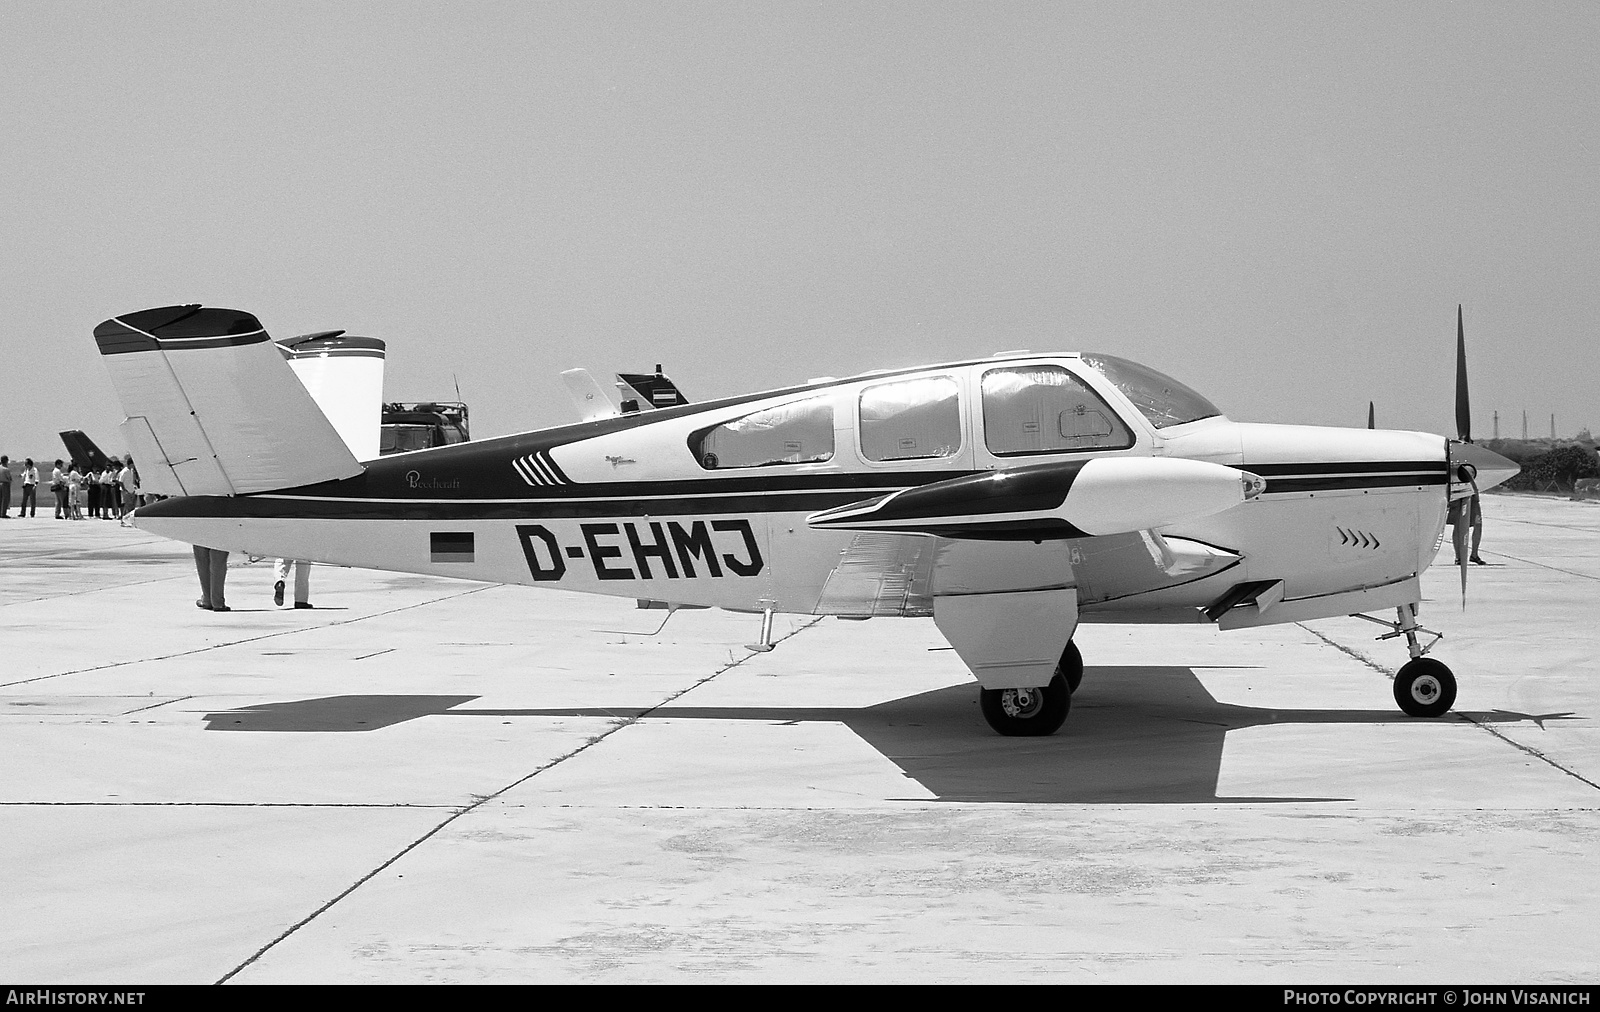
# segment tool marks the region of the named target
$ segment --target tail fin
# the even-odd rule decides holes
[[[372,460],[380,455],[383,383],[386,347],[381,339],[349,335],[340,329],[281,339],[278,343],[291,368],[358,460]]]
[[[560,374],[570,396],[578,410],[581,420],[587,422],[602,418],[615,416],[621,412],[619,407],[586,369],[574,368]]]
[[[84,464],[95,471],[104,471],[112,462],[82,430],[69,430],[58,433],[73,462]]]
[[[646,410],[684,405],[689,403],[671,380],[663,374],[661,365],[657,364],[654,374],[617,373],[618,387],[624,398],[636,399],[640,408]]]
[[[254,316],[240,311],[191,305],[149,309],[104,321],[94,333],[126,416],[121,429],[137,464],[143,489],[165,495],[230,495],[303,485],[353,476],[363,469]]]

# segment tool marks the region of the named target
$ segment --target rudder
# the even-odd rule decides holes
[[[138,465],[143,489],[163,495],[235,495],[351,477],[363,469],[253,315],[236,310],[188,305],[150,309],[107,320],[95,328],[95,337],[126,416],[121,429]]]

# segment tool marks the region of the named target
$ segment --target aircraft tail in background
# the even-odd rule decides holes
[[[71,461],[87,465],[92,471],[103,471],[112,464],[112,460],[81,430],[68,430],[59,433]]]
[[[363,469],[254,315],[236,310],[188,305],[150,309],[110,319],[97,326],[94,333],[126,417],[121,427],[146,491],[164,495],[231,495],[285,488],[350,477]]]
[[[654,374],[616,373],[615,394],[608,391],[598,383],[587,369],[576,368],[560,373],[582,421],[689,404],[688,400],[670,379],[663,374],[662,367],[658,363]]]
[[[357,459],[363,461],[374,459],[380,455],[380,432],[383,419],[383,386],[386,344],[380,339],[350,335],[340,329],[282,339],[277,342],[290,366]]]

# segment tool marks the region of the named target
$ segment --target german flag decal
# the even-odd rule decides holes
[[[473,532],[430,532],[430,561],[434,563],[473,563],[475,559],[474,536]]]

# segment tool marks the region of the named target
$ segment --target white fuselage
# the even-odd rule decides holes
[[[1416,578],[1432,561],[1446,517],[1446,440],[1424,433],[1237,423],[1219,415],[1157,429],[1114,384],[1072,355],[1048,355],[931,367],[647,414],[617,424],[595,423],[371,460],[364,476],[305,488],[140,511],[138,526],[180,540],[250,554],[737,609],[848,615],[927,615],[936,596],[1074,586],[1083,618],[1117,621],[1200,621],[1203,609],[1242,581],[1282,581],[1272,606],[1244,625],[1345,613],[1417,600]],[[1265,492],[1228,510],[1147,532],[1087,538],[995,541],[812,529],[806,519],[822,509],[952,477],[1053,460],[1107,456],[1167,456],[1227,465],[1266,477]],[[986,377],[1018,363],[1068,371],[1101,402],[1069,421],[988,418]],[[1085,444],[1081,447],[1018,450],[1000,426]],[[770,437],[779,459],[746,461],[737,456]],[[914,426],[884,433],[895,418],[916,418]]]

